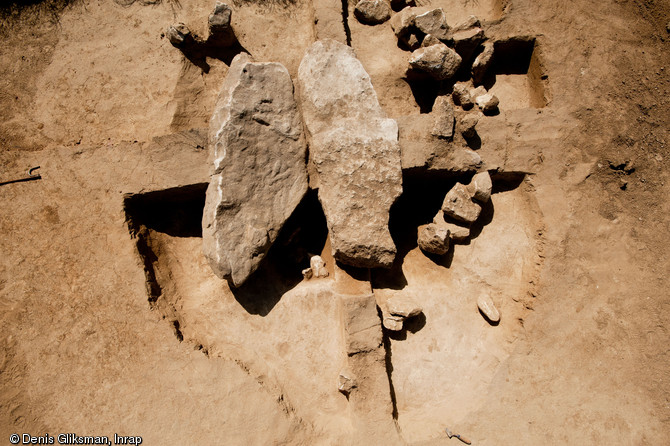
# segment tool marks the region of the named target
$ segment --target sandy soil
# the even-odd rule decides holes
[[[493,88],[501,100],[501,114],[482,125],[482,157],[493,156],[492,148],[504,145],[506,164],[530,166],[522,182],[499,184],[471,243],[456,246],[447,260],[435,261],[416,248],[415,227],[433,218],[437,196],[453,183],[425,184],[410,178],[390,224],[402,260],[389,272],[373,271],[368,287],[380,298],[408,292],[421,301],[425,314],[399,335],[385,334],[383,357],[351,365],[377,390],[348,401],[335,387],[345,357],[333,294],[341,274],[328,259],[331,278],[302,283],[297,263],[271,262],[262,272],[266,285],[233,292],[212,275],[200,253],[198,204],[209,176],[204,131],[229,60],[208,58],[206,71],[190,62],[163,36],[168,25],[181,20],[202,36],[213,1],[141,1],[80,0],[57,12],[36,4],[2,20],[0,67],[0,182],[21,177],[29,167],[40,166],[42,180],[0,185],[0,442],[13,434],[141,435],[147,444],[457,444],[443,433],[445,426],[470,438],[474,444],[667,444],[670,440],[669,286],[670,194],[668,133],[670,110],[669,3],[646,1],[422,1],[421,6],[444,7],[450,24],[477,13],[491,36],[537,35],[543,85],[531,74],[499,76]],[[296,1],[234,3],[233,24],[241,46],[259,60],[283,62],[294,77],[305,49],[318,37],[313,18],[325,1]],[[350,3],[348,23],[353,47],[370,75],[382,105],[390,117],[419,115],[422,111],[403,75],[408,54],[398,48],[389,23],[373,27],[357,23]],[[323,220],[314,198],[292,224],[313,228],[304,241],[312,253],[328,248]],[[503,313],[500,325],[490,326],[476,310],[476,295],[487,290]],[[149,265],[161,290],[147,290],[144,258],[138,254],[138,240],[150,248]],[[140,194],[195,184],[184,196]],[[128,194],[150,198],[137,209],[129,212]],[[145,227],[140,239],[129,234],[128,218]],[[280,260],[294,254],[288,242],[271,255]]]

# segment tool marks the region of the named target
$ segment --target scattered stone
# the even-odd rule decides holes
[[[311,136],[310,153],[319,177],[319,196],[326,218],[335,259],[349,265],[364,268],[391,267],[397,250],[388,229],[389,209],[402,192],[402,175],[397,122],[387,118],[379,103],[369,76],[356,56],[352,48],[331,40],[315,42],[308,50],[300,65],[298,74],[305,125]]]
[[[325,261],[320,256],[316,255],[311,257],[310,262],[310,268],[313,272],[313,276],[317,278],[323,278],[328,277],[329,274],[326,265]]]
[[[416,16],[414,20],[414,26],[424,34],[430,34],[440,40],[449,40],[449,31],[450,29],[447,23],[446,16],[442,8],[438,8]]]
[[[444,215],[443,211],[440,210],[433,219],[433,223],[437,225],[438,227],[443,228],[449,231],[449,238],[454,242],[463,242],[470,238],[470,225],[465,226],[461,223],[455,222],[447,222]]]
[[[229,69],[211,119],[209,141],[214,167],[207,193],[203,217],[203,251],[216,275],[229,281],[234,286],[240,286],[256,270],[283,226],[307,191],[306,148],[301,119],[293,95],[293,85],[287,69],[279,63],[251,63],[247,54],[236,56]]]
[[[360,0],[354,9],[354,14],[361,23],[372,25],[380,24],[390,19],[392,10],[390,5],[387,0]]]
[[[488,41],[483,44],[484,48],[482,52],[476,57],[472,65],[472,78],[475,85],[478,85],[482,83],[492,63],[493,59],[494,51],[494,47],[493,42]]]
[[[487,170],[474,175],[468,187],[469,190],[472,195],[473,199],[483,203],[485,203],[489,201],[491,197],[492,187],[492,183],[490,175]]]
[[[498,110],[499,100],[496,96],[491,93],[486,94],[482,95],[475,98],[475,101],[484,114],[493,114]]]
[[[434,45],[442,43],[441,41],[431,34],[427,34],[421,43],[421,47],[425,47]]]
[[[442,207],[445,214],[460,221],[471,223],[477,220],[481,211],[481,207],[471,199],[471,195],[466,186],[460,183],[457,183],[446,195]]]
[[[468,110],[473,107],[474,103],[471,96],[468,88],[465,84],[461,83],[456,83],[453,87],[452,97],[456,105],[460,105],[464,110]]]
[[[451,96],[438,96],[433,106],[434,122],[434,126],[432,130],[433,135],[443,139],[452,139],[454,132],[454,124],[455,120],[454,115],[454,108]]]
[[[457,25],[452,29],[455,31],[464,30],[476,27],[480,27],[481,25],[480,21],[476,16],[472,15],[470,15],[465,21]]]
[[[481,28],[470,28],[453,33],[452,38],[454,42],[454,47],[457,53],[465,60],[469,61],[480,44],[485,39],[484,32]]]
[[[450,232],[446,227],[438,225],[434,223],[418,226],[418,246],[424,251],[432,254],[443,255],[447,253],[449,249],[449,244]]]
[[[465,138],[471,138],[475,136],[476,132],[476,126],[479,121],[479,115],[476,113],[467,113],[460,118],[458,125],[459,130]]]
[[[453,77],[459,69],[462,59],[455,51],[443,44],[437,44],[417,49],[413,52],[409,62],[411,68],[426,73],[437,80],[445,80]]]
[[[402,330],[405,318],[398,316],[394,316],[389,314],[384,316],[383,321],[383,326],[387,329],[393,331],[400,331]]]
[[[482,294],[484,295],[480,295],[477,301],[477,305],[482,314],[492,323],[496,323],[500,321],[500,314],[498,310],[492,300],[487,294]]]
[[[386,304],[387,311],[390,315],[405,318],[410,318],[416,316],[422,312],[421,306],[412,298],[406,295],[401,294],[397,294],[387,299]]]
[[[339,374],[338,381],[338,390],[346,396],[348,396],[357,386],[357,384],[353,374],[348,371],[343,371]]]
[[[166,32],[168,39],[172,45],[178,48],[182,48],[190,44],[194,43],[195,39],[189,28],[183,23],[178,23],[169,27]]]
[[[232,10],[227,4],[217,2],[214,10],[208,19],[209,31],[208,43],[212,44],[216,46],[225,47],[232,45],[236,40],[231,24]]]

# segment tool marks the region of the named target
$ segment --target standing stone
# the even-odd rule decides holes
[[[482,52],[476,57],[472,65],[472,78],[475,85],[478,85],[482,83],[493,61],[494,49],[493,42],[489,41],[484,43],[484,48]]]
[[[372,25],[380,24],[388,20],[391,16],[391,7],[387,0],[360,0],[354,9],[354,14],[361,23]]]
[[[417,239],[418,245],[423,251],[438,255],[443,255],[447,253],[449,249],[449,242],[450,232],[446,227],[438,225],[434,223],[424,225],[420,226],[419,225],[417,233],[418,235]]]
[[[298,75],[305,126],[311,135],[310,154],[319,176],[319,196],[327,221],[334,258],[344,264],[367,268],[391,266],[397,251],[388,229],[389,209],[402,192],[402,176],[397,122],[386,117],[380,106],[369,76],[351,48],[334,41],[317,41],[310,47],[300,65]]]
[[[442,43],[425,47],[419,48],[412,53],[409,63],[412,69],[426,73],[437,80],[445,80],[453,77],[460,67],[462,60],[460,56],[453,50]]]
[[[452,139],[454,132],[454,125],[455,121],[454,112],[454,108],[451,96],[438,96],[435,101],[433,108],[434,119],[434,125],[432,131],[433,135],[443,139]]]
[[[210,122],[209,139],[211,156],[214,161],[213,172],[207,192],[203,218],[203,243],[204,253],[216,275],[229,281],[234,286],[242,285],[258,267],[286,221],[307,191],[306,149],[301,120],[293,95],[293,84],[285,67],[278,63],[251,63],[247,55],[237,55],[230,67]]]
[[[229,6],[223,3],[217,2],[214,10],[208,19],[209,31],[208,43],[218,46],[224,47],[232,45],[236,41],[231,24],[232,10]]]
[[[482,208],[479,205],[472,201],[472,196],[466,186],[460,183],[457,183],[446,195],[442,207],[442,209],[446,215],[463,222],[470,223],[474,222],[478,218]]]

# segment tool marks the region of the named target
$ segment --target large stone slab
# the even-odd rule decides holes
[[[210,122],[209,136],[210,154],[213,158],[213,171],[207,193],[203,219],[203,246],[205,255],[216,275],[229,281],[234,286],[240,286],[256,270],[286,221],[307,191],[306,147],[301,120],[293,94],[293,84],[285,67],[278,63],[253,63],[245,56],[236,56],[230,67]]]
[[[402,176],[397,122],[386,117],[380,106],[369,76],[351,48],[331,40],[317,41],[308,50],[300,65],[298,76],[302,111],[306,128],[311,136],[310,156],[319,178],[319,196],[328,224],[334,258],[343,263],[358,267],[390,267],[396,254],[396,249],[388,229],[389,209],[402,192]]]

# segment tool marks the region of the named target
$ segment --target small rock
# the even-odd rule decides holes
[[[418,226],[418,237],[417,239],[419,247],[426,252],[438,255],[443,255],[447,253],[449,248],[449,242],[450,234],[449,230],[434,223]]]
[[[168,39],[173,46],[180,48],[190,44],[194,42],[194,37],[190,30],[186,25],[182,23],[178,23],[169,27],[166,32]]]
[[[232,12],[231,7],[223,3],[217,2],[214,10],[210,15],[208,19],[209,33],[208,43],[223,47],[231,45],[236,41],[231,24]]]
[[[310,280],[313,276],[313,272],[312,268],[307,268],[301,271],[304,279],[306,280]]]
[[[447,23],[446,16],[442,8],[438,8],[416,16],[414,20],[414,26],[420,31],[425,34],[430,34],[441,40],[447,40],[449,37],[449,27]]]
[[[461,106],[464,110],[468,110],[473,107],[474,103],[471,96],[468,87],[464,84],[458,83],[454,85],[453,90],[452,96],[455,104]]]
[[[451,96],[438,96],[433,106],[433,113],[435,116],[434,125],[432,131],[433,135],[443,139],[450,139],[453,137],[455,120],[454,115],[454,108]]]
[[[479,115],[476,113],[468,113],[461,117],[459,121],[458,128],[462,135],[466,138],[470,138],[476,135],[476,126],[479,120]]]
[[[459,69],[462,59],[455,51],[443,44],[438,44],[418,49],[413,52],[409,62],[411,68],[426,73],[437,80],[445,80],[454,76]]]
[[[347,396],[357,387],[357,384],[353,374],[347,371],[343,371],[339,374],[338,381],[338,390],[342,393]]]
[[[480,85],[470,91],[470,95],[473,99],[483,95],[487,94],[487,90],[484,86]]]
[[[431,34],[427,34],[421,43],[421,47],[425,47],[434,45],[442,43],[439,39]]]
[[[391,26],[396,36],[399,40],[410,34],[413,26],[416,15],[416,8],[406,7],[399,12],[393,15],[390,21]]]
[[[449,238],[454,242],[463,242],[470,238],[470,225],[465,226],[461,223],[455,222],[447,222],[444,217],[445,217],[443,211],[440,210],[433,219],[433,223],[437,225],[438,227],[443,228],[449,231]]]
[[[492,188],[492,183],[490,175],[487,171],[474,175],[468,187],[473,198],[474,199],[483,203],[489,202],[491,196]]]
[[[491,65],[493,60],[494,50],[494,46],[492,42],[489,41],[484,43],[484,48],[482,52],[476,57],[472,65],[472,78],[475,85],[481,84],[483,81]]]
[[[390,5],[387,0],[362,0],[355,6],[354,14],[361,23],[372,25],[380,24],[390,19],[392,10]]]
[[[480,295],[477,301],[477,305],[479,309],[483,314],[490,322],[495,323],[499,322],[500,318],[500,314],[489,295],[484,294]]]
[[[412,298],[408,296],[400,294],[398,294],[389,298],[386,302],[386,306],[388,313],[392,316],[396,316],[404,318],[411,318],[421,313],[423,308]]]
[[[383,319],[383,326],[387,329],[393,331],[398,331],[402,330],[405,318],[397,316],[390,315],[386,315]]]
[[[405,45],[412,51],[417,49],[421,46],[418,37],[414,34],[410,34],[404,41]]]
[[[316,255],[311,257],[310,262],[310,268],[313,272],[313,276],[317,278],[323,278],[328,277],[329,274],[326,268],[326,264],[324,260],[320,256]]]
[[[480,108],[484,114],[491,114],[498,110],[499,100],[496,96],[488,92],[487,94],[476,97],[475,100],[476,103]]]
[[[480,28],[471,28],[455,32],[452,36],[454,43],[454,47],[457,53],[465,60],[470,60],[478,46],[484,39],[484,31]]]
[[[460,183],[457,183],[446,195],[442,207],[445,214],[460,221],[471,223],[477,220],[481,211],[481,207],[471,199],[471,195],[466,186]]]

